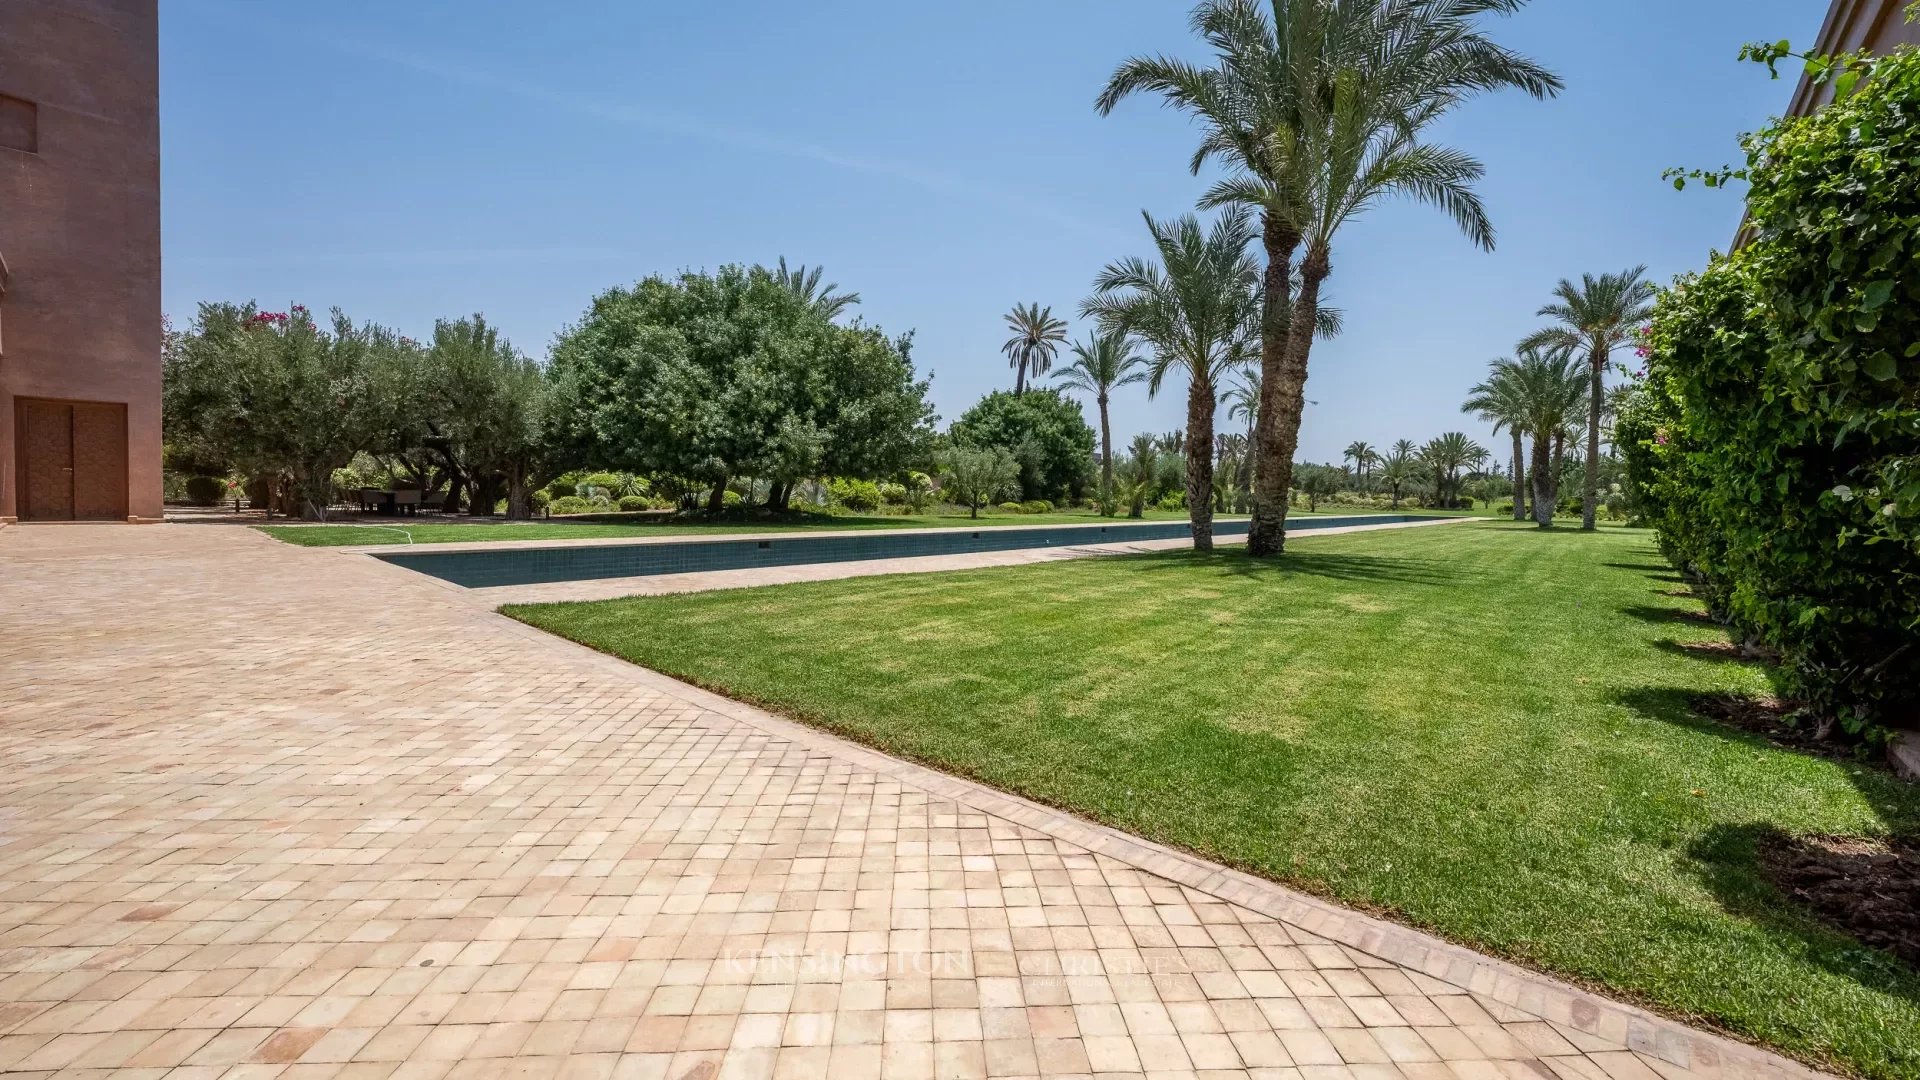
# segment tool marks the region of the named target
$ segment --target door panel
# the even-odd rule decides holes
[[[25,399],[17,399],[16,426],[18,441],[19,479],[18,483],[19,515],[22,520],[72,520],[74,507],[73,500],[72,408],[68,403]]]
[[[125,520],[127,516],[127,456],[126,407],[122,404],[76,403],[72,405],[73,517],[82,520]]]

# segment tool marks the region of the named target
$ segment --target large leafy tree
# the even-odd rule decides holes
[[[1022,394],[1000,391],[985,396],[951,425],[950,438],[955,445],[977,448],[1003,447],[1019,464],[1019,482],[1024,499],[1058,502],[1082,496],[1091,470],[1096,435],[1086,422],[1080,405],[1051,387]]]
[[[1472,388],[1461,409],[1491,423],[1495,435],[1506,429],[1512,442],[1513,518],[1525,521],[1527,500],[1526,491],[1525,438],[1528,411],[1520,374],[1514,360],[1502,358],[1491,362],[1488,376]]]
[[[1205,205],[1237,204],[1258,212],[1267,262],[1262,280],[1261,359],[1263,397],[1256,436],[1258,488],[1248,546],[1255,556],[1283,550],[1286,501],[1303,403],[1311,335],[1289,333],[1289,327],[1315,326],[1320,287],[1331,269],[1331,239],[1341,225],[1384,196],[1402,194],[1441,204],[1491,242],[1468,186],[1479,166],[1460,153],[1422,145],[1417,134],[1454,105],[1479,92],[1514,86],[1540,97],[1558,92],[1560,81],[1538,65],[1495,44],[1481,31],[1481,16],[1516,12],[1526,0],[1206,0],[1194,9],[1190,24],[1214,54],[1211,67],[1162,56],[1131,58],[1118,67],[1096,103],[1104,114],[1134,92],[1153,92],[1202,122],[1202,141],[1189,163],[1194,172],[1218,157],[1230,172],[1203,200]],[[1293,288],[1293,261],[1305,246],[1300,287]]]
[[[1054,376],[1060,386],[1094,395],[1100,424],[1102,480],[1102,498],[1108,499],[1113,486],[1113,458],[1109,410],[1112,390],[1145,381],[1144,359],[1135,352],[1132,343],[1125,333],[1109,331],[1093,335],[1086,341],[1072,344],[1073,361]]]
[[[1012,334],[1001,348],[1016,372],[1015,396],[1024,393],[1029,376],[1037,379],[1048,372],[1061,344],[1066,341],[1066,323],[1052,315],[1050,307],[1043,308],[1037,303],[1017,305],[1003,318]]]
[[[529,493],[545,456],[546,381],[541,366],[523,355],[479,314],[468,318],[438,321],[417,373],[418,442],[441,458],[457,485],[465,486],[469,514],[490,515],[498,498],[504,494],[510,519],[530,516]]]
[[[1195,550],[1211,550],[1215,412],[1221,378],[1245,355],[1245,344],[1257,318],[1259,266],[1247,249],[1255,234],[1251,213],[1236,206],[1223,212],[1207,229],[1191,214],[1163,223],[1143,214],[1159,256],[1158,262],[1134,256],[1109,264],[1095,280],[1096,293],[1082,304],[1083,313],[1097,319],[1103,330],[1139,338],[1154,350],[1147,377],[1150,394],[1157,394],[1170,372],[1185,379],[1189,393],[1185,438],[1187,498]]]
[[[1614,351],[1633,342],[1652,313],[1656,290],[1652,283],[1642,279],[1647,267],[1643,265],[1620,273],[1586,274],[1578,284],[1563,278],[1554,289],[1556,300],[1540,308],[1538,314],[1552,319],[1556,323],[1528,337],[1528,344],[1565,350],[1588,362],[1589,404],[1586,432],[1587,449],[1583,485],[1582,529],[1594,530],[1598,503],[1599,449],[1606,399],[1605,374]]]
[[[752,477],[769,482],[771,505],[784,508],[795,481],[824,474],[874,477],[901,469],[929,436],[932,412],[910,359],[910,336],[890,339],[875,327],[834,325],[804,297],[763,267],[726,266],[714,275],[687,273],[673,279],[657,276],[600,294],[579,322],[564,331],[552,350],[554,438],[578,465],[697,478],[712,487],[711,508],[717,509],[729,478]]]
[[[224,460],[241,471],[276,483],[306,519],[326,520],[333,471],[348,465],[356,454],[390,442],[415,406],[406,388],[419,351],[391,330],[370,323],[357,325],[336,309],[324,325],[297,304],[287,313],[263,312],[253,304],[202,303],[190,330],[171,336],[163,360],[163,422],[168,442],[207,459]]]

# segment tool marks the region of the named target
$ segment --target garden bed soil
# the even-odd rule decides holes
[[[1762,737],[1780,746],[1821,756],[1854,761],[1856,756],[1851,748],[1816,737],[1812,729],[1793,723],[1795,708],[1790,702],[1771,696],[1750,696],[1714,693],[1700,695],[1693,700],[1692,709],[1698,715]]]
[[[1772,836],[1762,842],[1759,854],[1764,874],[1782,892],[1865,945],[1887,950],[1906,963],[1920,968],[1920,847],[1903,839],[1878,840],[1852,837],[1810,836],[1793,838]]]

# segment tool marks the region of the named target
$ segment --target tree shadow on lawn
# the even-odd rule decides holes
[[[1722,640],[1690,641],[1659,640],[1652,643],[1656,649],[1674,655],[1715,663],[1759,664],[1763,658],[1746,653],[1736,644]]]
[[[1234,576],[1262,581],[1284,581],[1291,578],[1322,578],[1345,581],[1373,581],[1428,585],[1455,585],[1463,579],[1457,567],[1435,560],[1324,552],[1289,552],[1277,559],[1257,559],[1237,551],[1198,553],[1189,550],[1144,553],[1127,558],[1131,566],[1148,571],[1191,569],[1197,565],[1205,565]]]
[[[1631,605],[1620,609],[1621,613],[1644,622],[1659,625],[1691,624],[1697,626],[1718,628],[1722,625],[1704,612],[1671,607],[1648,605]]]
[[[1767,845],[1791,839],[1778,825],[1763,820],[1741,824],[1721,823],[1710,827],[1686,848],[1693,870],[1725,911],[1759,928],[1788,950],[1863,986],[1920,1004],[1920,971],[1882,950],[1870,948],[1824,922],[1782,893],[1767,877],[1762,857]],[[1779,753],[1807,753],[1698,714],[1693,708],[1698,692],[1681,687],[1650,687],[1618,693],[1616,700],[1637,715],[1697,731],[1758,750]],[[1858,761],[1831,760],[1867,802],[1889,835],[1910,838],[1920,834],[1920,792],[1883,770]]]
[[[1747,922],[1780,944],[1782,949],[1865,988],[1920,1005],[1920,971],[1888,951],[1866,945],[1819,918],[1770,881],[1763,867],[1764,851],[1790,846],[1794,839],[1771,823],[1756,822],[1743,824],[1722,823],[1710,827],[1686,849],[1696,874],[1724,911]]]

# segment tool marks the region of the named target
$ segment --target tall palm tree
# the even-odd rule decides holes
[[[1354,462],[1354,467],[1362,491],[1367,490],[1367,482],[1371,466],[1380,460],[1379,455],[1368,443],[1357,439],[1343,451],[1343,460],[1350,460]]]
[[[1656,291],[1653,284],[1644,280],[1645,264],[1623,272],[1583,276],[1579,285],[1563,278],[1553,290],[1557,300],[1541,307],[1537,313],[1557,322],[1525,339],[1535,346],[1565,349],[1588,362],[1589,406],[1586,424],[1586,458],[1589,464],[1583,484],[1582,529],[1596,529],[1598,458],[1605,400],[1604,375],[1614,350],[1628,345],[1651,314]]]
[[[1518,347],[1512,369],[1523,404],[1522,425],[1532,440],[1530,467],[1534,521],[1541,528],[1551,527],[1558,496],[1558,461],[1565,445],[1569,422],[1588,390],[1582,362],[1568,352],[1525,345]]]
[[[1393,509],[1398,509],[1403,487],[1414,478],[1414,460],[1411,451],[1402,447],[1411,447],[1411,443],[1402,439],[1381,461],[1380,482],[1391,492]]]
[[[1113,460],[1109,416],[1110,393],[1115,389],[1145,381],[1144,359],[1133,351],[1132,343],[1125,333],[1103,332],[1071,346],[1075,359],[1054,376],[1062,386],[1092,394],[1096,402],[1101,428],[1103,493],[1110,492],[1113,482]]]
[[[1148,393],[1156,396],[1169,372],[1184,376],[1188,384],[1188,413],[1184,436],[1187,496],[1195,550],[1211,550],[1214,428],[1218,383],[1232,364],[1241,357],[1247,330],[1257,316],[1259,265],[1246,251],[1254,236],[1252,217],[1245,209],[1230,208],[1206,228],[1191,213],[1164,223],[1142,213],[1159,254],[1159,264],[1135,256],[1109,264],[1095,280],[1095,294],[1082,304],[1083,313],[1097,320],[1104,331],[1128,334],[1148,344],[1155,354],[1148,368]]]
[[[1436,500],[1449,509],[1458,496],[1459,474],[1477,457],[1484,457],[1486,451],[1462,432],[1448,432],[1429,441],[1421,450],[1419,456],[1433,474]]]
[[[1435,196],[1431,174],[1447,162],[1428,162],[1432,152],[1386,156],[1392,168],[1368,168],[1365,184],[1329,183],[1324,173],[1354,174],[1347,166],[1357,130],[1366,148],[1377,125],[1413,134],[1450,107],[1479,92],[1514,86],[1540,97],[1558,92],[1561,82],[1542,67],[1492,43],[1479,29],[1479,16],[1516,12],[1526,0],[1203,0],[1192,12],[1190,23],[1215,56],[1207,68],[1164,56],[1135,57],[1120,64],[1096,102],[1103,115],[1132,93],[1152,92],[1201,121],[1202,141],[1189,163],[1195,174],[1213,157],[1227,166],[1229,175],[1209,192],[1202,205],[1240,205],[1258,213],[1267,263],[1262,280],[1261,350],[1262,398],[1256,441],[1258,485],[1248,549],[1254,555],[1275,555],[1283,549],[1286,502],[1304,397],[1307,351],[1288,327],[1318,324],[1312,314],[1326,269],[1327,214],[1316,212],[1316,199],[1347,205],[1332,217],[1335,225],[1353,215],[1351,188],[1360,189],[1362,206],[1381,188]],[[1293,288],[1293,258],[1318,229],[1322,243],[1316,278]],[[1337,126],[1348,130],[1338,153],[1326,152]],[[1311,291],[1304,322],[1295,295]]]
[[[1524,438],[1526,431],[1527,408],[1516,364],[1512,359],[1492,360],[1487,378],[1472,388],[1461,409],[1491,423],[1496,436],[1505,428],[1512,440],[1513,519],[1525,521],[1527,500]]]
[[[1255,461],[1257,457],[1256,442],[1258,407],[1260,396],[1260,377],[1257,363],[1242,363],[1235,371],[1238,380],[1224,391],[1220,402],[1227,406],[1226,415],[1229,420],[1241,419],[1246,423],[1245,450],[1238,459],[1235,482],[1244,497],[1243,501],[1250,505]]]
[[[812,310],[829,320],[837,318],[848,307],[860,303],[859,293],[836,293],[837,283],[822,283],[823,267],[799,265],[790,270],[784,256],[780,256],[773,275],[776,282],[801,298]]]
[[[1052,316],[1050,307],[1042,308],[1037,302],[1029,305],[1017,305],[1003,318],[1013,334],[1003,345],[1002,350],[1016,370],[1016,395],[1023,393],[1029,373],[1035,378],[1047,373],[1061,343],[1066,340],[1067,323]]]

